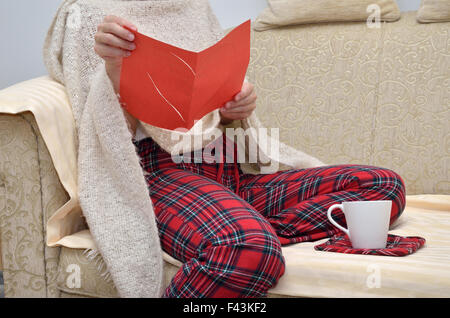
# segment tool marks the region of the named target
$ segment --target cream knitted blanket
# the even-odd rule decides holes
[[[50,75],[66,86],[77,128],[78,174],[79,201],[93,238],[106,264],[121,297],[159,297],[162,293],[162,281],[163,267],[160,244],[152,205],[143,173],[120,105],[102,61],[93,50],[96,28],[106,15],[112,14],[123,17],[137,26],[140,32],[188,50],[199,51],[217,42],[224,34],[207,0],[151,0],[143,1],[109,0],[65,0],[61,5],[50,28],[44,47],[44,59]],[[245,172],[273,172],[281,167],[304,168],[325,165],[319,160],[279,142],[274,138],[268,137],[278,151],[272,152],[267,150],[260,152],[259,164],[241,164]],[[170,131],[143,124],[145,131],[167,151],[171,152],[175,145]],[[240,122],[240,126],[250,133],[246,141],[261,142],[258,131],[262,126],[254,113],[249,119]],[[220,126],[218,111],[214,111],[199,121],[202,134]],[[190,145],[190,151],[205,147],[205,143]],[[242,141],[239,149],[250,149]],[[180,135],[193,134],[196,130],[197,124],[191,131]]]

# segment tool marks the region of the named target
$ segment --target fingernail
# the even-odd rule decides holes
[[[129,57],[131,54],[131,52],[126,52],[125,55],[127,57]]]
[[[129,33],[128,35],[128,39],[131,41],[133,41],[135,37],[133,33]]]

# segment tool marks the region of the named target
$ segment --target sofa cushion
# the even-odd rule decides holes
[[[413,254],[401,257],[348,254],[316,251],[313,247],[327,240],[308,242],[282,247],[286,263],[286,270],[276,286],[269,291],[269,297],[450,297],[450,195],[417,195],[407,197],[405,210],[400,218],[390,229],[390,233],[405,236],[421,235],[427,239],[426,245]],[[98,258],[90,261],[82,250],[62,248],[60,259],[59,287],[65,298],[68,294],[95,297],[117,297],[117,292],[111,280],[103,278],[99,274],[102,270],[102,260]],[[164,264],[165,286],[167,286],[181,264],[173,259],[167,259]],[[79,270],[79,285],[75,286],[76,282],[72,277]]]
[[[292,245],[284,248],[283,253],[287,262],[286,272],[277,285],[271,292],[278,294],[289,294],[293,296],[328,297],[450,297],[450,195],[417,195],[406,197],[406,207],[402,215],[390,229],[389,233],[403,236],[422,236],[427,240],[425,245],[413,254],[401,257],[349,254],[315,251],[314,246],[323,243],[327,239],[314,242],[309,242]]]
[[[104,265],[103,260],[99,258],[93,260],[88,258],[86,253],[81,249],[72,249],[62,246],[59,261],[58,278],[58,286],[61,291],[71,294],[92,297],[118,297],[117,291],[110,277],[101,276],[102,271],[98,269],[98,266]]]
[[[118,293],[110,276],[106,270],[105,263],[99,254],[94,254],[94,256],[89,256],[90,252],[80,249],[73,249],[62,246],[60,255],[58,273],[58,286],[60,290],[66,294],[77,295],[88,297],[113,298],[118,297]],[[166,260],[164,262],[164,288],[168,286],[172,278],[178,270],[181,263],[167,256],[171,263]]]
[[[445,22],[450,21],[450,4],[449,0],[422,0],[421,5],[417,13],[417,20],[422,23],[439,22]]]
[[[269,7],[264,10],[257,18],[254,24],[254,30],[259,31],[263,31],[281,26],[290,25],[340,21],[366,21],[372,12],[376,12],[371,8],[379,8],[380,18],[381,21],[397,21],[400,17],[400,12],[395,0],[348,0],[344,1],[328,0],[268,0]]]

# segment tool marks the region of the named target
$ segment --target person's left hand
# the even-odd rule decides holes
[[[236,95],[234,99],[226,103],[220,110],[220,114],[222,118],[222,122],[228,123],[234,120],[239,120],[248,118],[253,112],[256,108],[256,104],[257,96],[254,89],[254,85],[246,81],[243,84],[241,92]]]

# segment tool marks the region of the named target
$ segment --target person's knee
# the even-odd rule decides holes
[[[394,171],[390,170],[393,175],[393,179],[395,180],[396,184],[397,192],[404,198],[406,194],[406,187],[405,183],[403,179],[399,174]]]
[[[356,173],[354,176],[358,181],[361,187],[364,188],[364,193],[368,193],[370,191],[371,200],[391,200],[392,202],[391,218],[390,222],[391,224],[400,217],[406,206],[406,187],[403,178],[396,172],[387,168],[375,166],[362,166],[362,169],[357,169],[351,173]]]
[[[273,231],[256,230],[252,229],[252,231],[237,233],[233,240],[221,238],[222,243],[218,246],[210,246],[209,248],[212,253],[209,257],[210,260],[221,259],[223,263],[207,261],[208,270],[216,276],[223,276],[225,285],[232,287],[233,289],[240,288],[243,296],[256,297],[265,296],[270,288],[274,287],[285,270],[285,263],[281,248],[281,244]]]
[[[391,215],[391,224],[400,217],[405,208],[406,204],[406,186],[404,181],[402,177],[396,172],[390,169],[383,169],[383,173],[387,175],[387,177],[383,179],[385,180],[384,184],[384,188],[387,196],[387,199],[392,200],[393,203]]]
[[[260,258],[260,262],[269,266],[263,266],[271,273],[279,273],[279,269],[284,269],[284,259],[282,255],[282,251],[281,244],[278,238],[274,235],[267,236],[267,234],[263,234],[265,235],[264,239],[260,241],[259,248],[261,257]]]
[[[249,280],[254,286],[253,288],[258,290],[263,294],[276,285],[280,277],[284,274],[285,268],[285,261],[282,254],[281,243],[275,234],[265,232],[249,235],[243,245],[239,255],[240,259],[239,263],[245,264],[247,272],[251,275]]]

